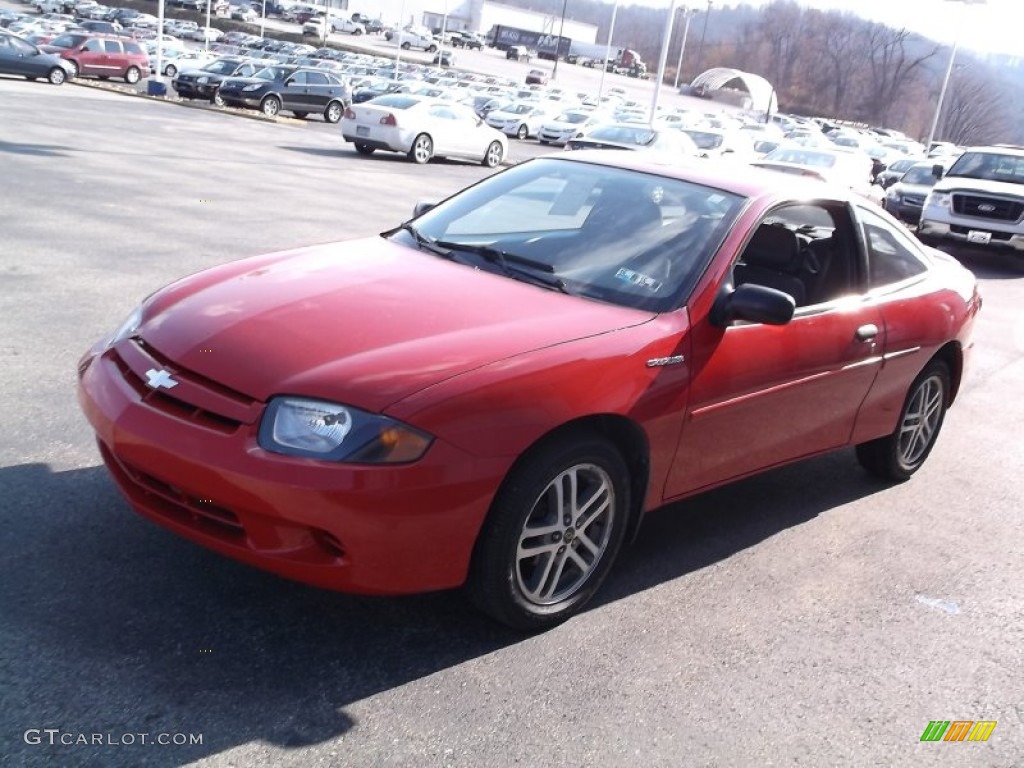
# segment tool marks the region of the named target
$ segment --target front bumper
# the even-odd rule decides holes
[[[1024,235],[1002,231],[980,224],[963,225],[938,221],[928,218],[927,209],[921,213],[917,231],[918,238],[929,244],[952,243],[969,247],[1024,252]]]
[[[127,355],[123,344],[107,350],[94,350],[80,363],[79,403],[96,433],[101,455],[118,487],[138,514],[216,552],[296,581],[345,592],[376,594],[412,593],[456,587],[465,580],[471,553],[494,493],[508,467],[508,460],[480,459],[437,438],[421,460],[405,465],[352,465],[296,458],[264,451],[257,443],[258,418],[231,426],[198,414],[193,404],[176,401],[169,390],[153,391],[140,378],[147,365],[168,366],[157,358],[139,357],[138,345]],[[179,378],[188,371],[171,371]]]

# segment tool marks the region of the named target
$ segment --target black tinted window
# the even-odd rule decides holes
[[[894,229],[874,213],[864,209],[858,209],[863,225],[868,254],[869,287],[874,288],[898,282],[923,273],[927,268],[910,237]]]

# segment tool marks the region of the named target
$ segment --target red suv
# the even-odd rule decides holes
[[[103,78],[119,77],[132,84],[136,83],[143,77],[148,77],[150,73],[149,57],[138,43],[129,39],[111,36],[76,33],[66,33],[59,36],[42,48],[47,51],[58,54],[72,65],[74,76],[96,76]]]

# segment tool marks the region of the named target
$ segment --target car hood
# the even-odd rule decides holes
[[[1016,197],[1024,197],[1024,184],[956,176],[944,176],[932,189],[938,192],[965,191],[1005,195]]]
[[[264,79],[251,77],[246,78],[232,77],[224,79],[222,86],[242,87],[253,84],[263,84],[270,86],[277,84],[277,81],[268,81]]]
[[[147,344],[172,362],[212,381],[261,401],[277,394],[294,394],[339,401],[378,412],[421,389],[474,369],[534,350],[647,322],[653,314],[568,295],[459,264],[379,238],[324,245],[235,263],[188,278],[163,290],[148,303],[140,334]]]
[[[890,191],[893,191],[898,194],[910,194],[926,196],[931,192],[934,186],[922,184],[914,184],[898,182],[890,187]]]

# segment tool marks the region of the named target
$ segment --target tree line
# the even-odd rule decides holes
[[[715,66],[730,67],[761,75],[774,85],[781,111],[898,129],[922,139],[928,134],[951,50],[908,30],[868,21],[849,12],[804,8],[792,0],[776,0],[760,8],[707,6],[696,0],[680,78],[687,83],[702,71]],[[1024,143],[1024,127],[1011,118],[1024,102],[1024,82],[1003,70],[961,48],[949,85],[936,138],[962,144],[1002,142]],[[636,49],[649,62],[657,62],[668,9],[624,4],[618,10],[612,45]],[[594,0],[567,0],[568,17],[598,26],[598,42],[607,41],[612,5]],[[666,79],[674,82],[685,16],[679,12],[669,51]],[[561,14],[562,0],[505,0],[510,3],[556,16]]]

